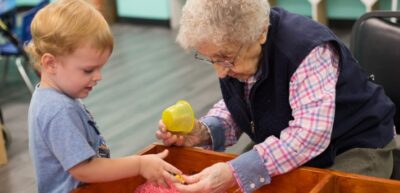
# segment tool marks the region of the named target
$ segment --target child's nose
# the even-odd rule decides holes
[[[100,70],[97,70],[94,75],[93,79],[96,81],[98,81],[102,79],[102,74]]]

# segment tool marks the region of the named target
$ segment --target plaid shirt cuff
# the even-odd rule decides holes
[[[199,121],[207,127],[211,137],[212,143],[212,149],[216,151],[224,151],[225,149],[225,145],[224,147],[225,141],[225,129],[223,123],[219,118],[211,116],[208,116],[203,118]]]
[[[255,149],[254,149],[242,154],[234,159],[228,162],[232,167],[234,171],[234,175],[236,179],[242,190],[246,193],[250,193],[271,182],[271,178],[269,175],[268,171],[265,167],[263,161],[260,156]]]

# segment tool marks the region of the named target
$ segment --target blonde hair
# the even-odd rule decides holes
[[[179,32],[177,38],[177,42],[185,49],[193,48],[206,41],[219,45],[226,43],[240,43],[238,44],[248,43],[257,40],[269,25],[269,20],[270,6],[267,0],[187,0],[182,10]]]
[[[81,45],[88,44],[101,52],[108,51],[112,52],[114,43],[111,31],[108,24],[102,15],[90,4],[82,0],[59,0],[46,6],[36,14],[31,24],[31,29],[32,39],[25,47],[25,49],[34,61],[37,68],[41,57],[44,53],[49,53],[55,56],[70,54],[74,52]]]

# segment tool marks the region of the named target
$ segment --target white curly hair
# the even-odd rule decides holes
[[[269,25],[270,6],[267,0],[187,0],[183,8],[180,23],[180,28],[177,37],[177,42],[185,49],[194,48],[205,41],[210,42],[216,45],[221,45],[225,43],[235,43],[242,44],[252,42],[258,39],[260,35]]]

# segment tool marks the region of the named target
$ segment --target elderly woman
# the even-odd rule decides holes
[[[187,185],[175,184],[180,192],[221,192],[237,184],[243,192],[252,192],[271,181],[271,177],[285,173],[303,165],[333,169],[387,178],[391,176],[393,162],[392,151],[395,145],[393,117],[395,112],[395,106],[385,94],[382,88],[369,80],[344,44],[326,27],[302,16],[290,13],[280,8],[271,8],[266,0],[187,0],[182,12],[180,29],[177,40],[183,48],[196,50],[195,58],[213,65],[219,79],[223,99],[216,103],[206,116],[197,121],[192,132],[185,136],[168,132],[161,120],[156,136],[167,145],[190,146],[208,146],[214,150],[223,151],[225,147],[236,143],[238,138],[243,132],[250,136],[255,145],[252,149],[242,154],[235,159],[225,163],[218,163],[205,169],[200,173],[186,177]]]

